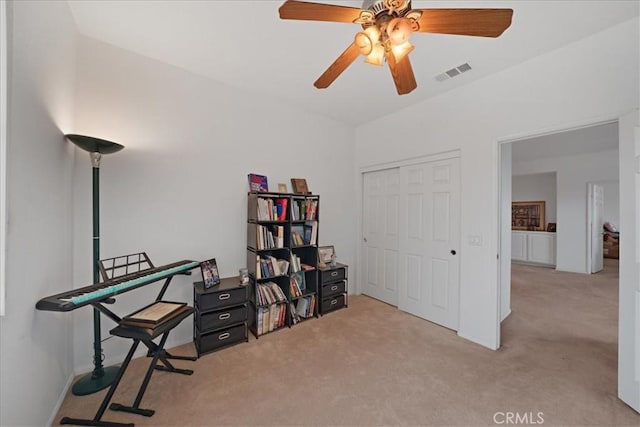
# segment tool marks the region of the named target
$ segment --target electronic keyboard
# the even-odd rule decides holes
[[[162,266],[150,268],[102,282],[43,298],[37,302],[36,308],[40,310],[55,311],[70,311],[83,306],[101,301],[114,296],[140,287],[177,274],[184,273],[201,265],[200,262],[184,260]]]

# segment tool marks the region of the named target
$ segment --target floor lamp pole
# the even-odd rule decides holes
[[[100,153],[91,153],[92,169],[93,199],[92,203],[93,211],[92,218],[93,216],[93,283],[97,283],[101,280],[99,276],[100,244],[99,215],[99,179]],[[102,362],[101,331],[100,313],[95,307],[93,310],[94,336],[94,367],[93,376],[103,376],[104,371]]]
[[[67,135],[67,138],[83,149],[89,151],[92,165],[92,207],[93,229],[93,284],[100,283],[100,271],[99,267],[100,253],[99,181],[100,162],[103,154],[118,151],[124,147],[115,143],[95,138],[79,135]],[[93,312],[93,324],[94,340],[93,345],[94,353],[93,360],[94,368],[92,372],[84,376],[73,385],[72,390],[73,395],[88,395],[109,387],[114,381],[120,368],[116,367],[103,367],[103,356],[101,344],[101,325],[100,312],[94,307]]]

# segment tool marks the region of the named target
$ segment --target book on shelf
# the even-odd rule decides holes
[[[298,299],[296,306],[296,312],[299,318],[305,318],[312,317],[314,312],[315,306],[315,295],[312,295]]]
[[[256,321],[256,326],[257,334],[260,335],[270,332],[285,325],[286,321],[286,304],[275,304],[268,307],[259,308]]]
[[[290,277],[290,290],[291,296],[295,298],[299,297],[303,295],[306,289],[304,273],[302,272],[293,273]]]
[[[318,222],[316,221],[306,221],[303,227],[304,231],[304,241],[306,245],[316,245]]]
[[[257,304],[261,306],[275,304],[275,303],[284,302],[287,300],[286,296],[280,287],[276,283],[272,282],[268,282],[264,283],[256,284],[256,300]]]
[[[259,197],[257,200],[257,219],[260,221],[286,221],[287,217],[288,202],[288,198],[276,198],[276,199],[265,197]]]
[[[269,308],[265,308],[261,310],[263,319],[262,324],[262,329],[261,333],[266,333],[269,331],[270,321],[270,310]]]
[[[281,275],[286,275],[288,272],[290,263],[289,262],[289,261],[281,259],[278,259],[277,262],[278,268],[280,272]]]
[[[312,295],[310,299],[309,313],[309,317],[313,316],[314,312],[315,312],[316,296],[314,295]]]
[[[308,199],[299,199],[293,200],[290,211],[291,211],[291,219],[295,221],[316,220],[317,218],[317,212],[318,200],[316,199],[306,198]]]
[[[302,263],[300,265],[299,263],[299,268],[303,271],[310,271],[315,270],[315,267],[312,265],[310,265]]]
[[[268,255],[263,257],[257,256],[256,273],[260,272],[257,278],[262,278],[275,277],[288,274],[289,262],[288,260],[278,259],[272,256]]]
[[[305,234],[304,225],[295,225],[291,227],[291,237],[292,245],[295,246],[305,246],[304,232]]]
[[[305,218],[303,219],[310,220],[314,220],[316,219],[318,200],[314,200],[308,199],[306,202],[305,207],[306,211],[305,212]]]
[[[290,311],[292,319],[292,323],[295,324],[299,322],[300,321],[300,317],[297,312],[296,309],[295,305],[292,301],[290,304]]]
[[[276,206],[277,220],[280,221],[285,221],[286,219],[287,210],[288,204],[288,199],[286,198],[279,198],[277,199],[276,200]]]
[[[268,192],[268,181],[266,176],[252,173],[248,174],[249,185],[251,192]]]
[[[301,270],[301,266],[300,257],[293,253],[291,255],[291,272],[293,273],[297,272]]]
[[[295,247],[296,246],[302,246],[305,244],[304,241],[303,234],[302,236],[303,230],[302,232],[296,231],[292,231],[292,239]]]
[[[263,309],[261,308],[259,308],[257,312],[256,321],[256,333],[259,334],[262,332],[263,326],[263,317],[262,312],[263,314]]]
[[[309,303],[309,301],[305,298],[301,298],[297,301],[296,310],[298,316],[302,318],[307,318],[306,314],[308,309]]]
[[[304,233],[303,240],[306,245],[309,245],[312,240],[312,228],[309,226],[305,225],[304,228]]]
[[[274,268],[274,264],[270,258],[266,258],[268,259],[262,259],[261,262],[263,266],[263,269],[265,273],[265,277],[271,277],[279,275],[280,274],[277,274]]]
[[[272,199],[266,198],[257,198],[257,219],[261,221],[267,221],[271,220],[273,206]]]
[[[269,249],[276,249],[284,247],[284,226],[266,226],[257,224],[256,229],[256,249],[260,250]]]

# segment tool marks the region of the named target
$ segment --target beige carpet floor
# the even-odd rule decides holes
[[[195,369],[192,377],[156,371],[141,406],[157,410],[151,418],[107,410],[104,420],[159,426],[259,425],[264,426],[332,425],[494,425],[494,413],[517,412],[540,424],[539,411],[546,425],[640,426],[640,416],[616,398],[617,328],[617,264],[608,260],[606,272],[591,276],[556,272],[552,269],[513,265],[512,313],[502,326],[503,348],[495,352],[460,338],[454,333],[365,296],[350,297],[349,308],[301,324],[203,357],[196,362],[177,361],[176,366]],[[57,416],[92,417],[106,391],[87,396],[67,396]],[[133,361],[113,401],[131,404],[149,360],[142,358]],[[195,354],[191,344],[172,349],[175,354]],[[496,420],[505,421],[500,413]]]

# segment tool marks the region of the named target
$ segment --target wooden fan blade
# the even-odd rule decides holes
[[[338,76],[350,65],[352,64],[359,55],[359,51],[354,42],[342,53],[316,81],[314,84],[315,88],[321,89],[326,88],[333,83]]]
[[[418,32],[449,34],[460,35],[488,37],[499,37],[511,24],[513,9],[416,9],[422,12],[421,16],[417,21],[419,25]]]
[[[407,94],[414,90],[417,86],[414,74],[409,57],[409,55],[407,55],[397,63],[394,54],[390,51],[386,53],[386,57],[397,91],[399,95]]]
[[[316,3],[291,0],[287,0],[279,9],[279,14],[281,19],[303,20],[341,22],[351,23],[359,17],[361,9],[350,7],[334,5]]]

